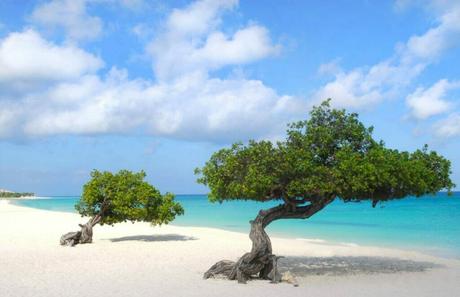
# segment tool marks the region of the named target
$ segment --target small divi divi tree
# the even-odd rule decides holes
[[[98,224],[104,224],[113,225],[117,223],[130,221],[134,223],[139,221],[152,223],[154,225],[166,224],[172,221],[178,215],[182,215],[184,211],[182,207],[179,203],[174,201],[174,195],[169,193],[163,195],[154,187],[144,180],[146,175],[144,171],[133,173],[126,170],[122,170],[115,174],[108,172],[102,172],[95,170],[91,172],[91,180],[84,185],[82,197],[75,207],[79,214],[85,217],[90,217],[89,221],[85,224],[80,224],[81,230],[76,232],[71,232],[63,235],[60,241],[61,245],[68,245],[73,246],[79,243],[92,243],[93,227]]]
[[[216,263],[204,275],[204,279],[220,274],[243,283],[251,277],[266,279],[279,280],[276,268],[277,257],[273,255],[270,239],[264,229],[273,221],[285,219],[307,219],[322,209],[336,199],[340,199],[346,202],[371,201],[373,206],[382,201],[436,193],[443,188],[449,191],[454,185],[450,178],[450,162],[435,152],[427,150],[427,146],[412,153],[386,148],[383,142],[377,142],[372,137],[372,127],[366,128],[358,119],[357,114],[331,108],[328,100],[311,110],[310,119],[289,125],[285,141],[274,143],[267,141],[251,141],[246,145],[238,143],[214,153],[204,167],[196,170],[198,182],[210,187],[209,200],[213,202],[231,200],[253,200],[262,202],[274,200],[279,200],[282,204],[262,211],[251,222],[250,238],[252,242],[252,249],[235,262],[224,260]]]

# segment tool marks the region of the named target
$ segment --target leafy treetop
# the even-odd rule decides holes
[[[251,141],[246,145],[235,143],[229,148],[222,149],[213,154],[203,168],[198,168],[194,171],[198,176],[198,182],[208,186],[211,191],[209,197],[210,201],[220,201],[236,199],[248,199],[262,201],[281,199],[288,203],[314,203],[326,197],[330,198],[338,197],[347,202],[351,201],[372,200],[374,205],[380,201],[402,198],[409,195],[418,196],[437,192],[442,189],[450,190],[455,186],[450,178],[450,162],[433,151],[428,151],[427,145],[412,153],[386,148],[384,143],[375,141],[372,137],[373,127],[366,128],[359,120],[357,113],[349,113],[344,110],[331,109],[329,98],[319,106],[312,108],[309,119],[290,124],[287,133],[287,140],[274,144],[268,141]]]
[[[95,170],[91,172],[91,180],[83,186],[83,194],[79,202],[75,206],[77,211],[83,216],[101,216],[100,223],[112,225],[116,223],[129,221],[133,222],[140,221],[150,222],[155,225],[166,223],[173,221],[176,215],[182,215],[184,211],[181,205],[174,201],[174,195],[167,193],[163,195],[154,187],[144,180],[146,175],[144,171],[133,173],[127,170],[122,170],[115,174],[108,172],[102,172]]]

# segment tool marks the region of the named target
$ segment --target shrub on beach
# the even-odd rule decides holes
[[[80,243],[92,243],[93,227],[98,224],[104,224],[113,225],[117,223],[130,221],[133,222],[149,222],[155,225],[167,224],[175,219],[176,215],[182,215],[184,211],[182,207],[178,202],[174,201],[174,195],[170,193],[162,194],[154,187],[144,180],[146,176],[145,172],[134,173],[127,170],[122,170],[115,174],[108,172],[102,172],[95,170],[91,173],[91,179],[83,186],[83,193],[81,198],[75,207],[79,214],[86,217],[90,217],[89,221],[85,224],[80,224],[81,230],[76,232],[71,232],[66,234],[61,237],[61,245],[72,245]]]

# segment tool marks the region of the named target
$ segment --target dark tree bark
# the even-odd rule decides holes
[[[77,244],[92,243],[93,230],[92,230],[95,225],[101,222],[101,221],[109,206],[110,202],[105,197],[98,212],[94,217],[92,217],[85,225],[79,224],[81,231],[67,233],[61,236],[60,240],[60,244],[63,245],[74,246]]]
[[[272,248],[270,239],[265,229],[271,222],[281,219],[305,219],[310,217],[322,209],[334,199],[331,197],[321,199],[317,202],[302,206],[297,205],[306,201],[289,200],[289,202],[266,210],[261,210],[254,221],[250,221],[251,229],[249,236],[252,242],[252,247],[251,251],[243,255],[237,262],[226,260],[219,261],[203,274],[205,279],[221,275],[231,280],[237,279],[239,283],[246,283],[246,281],[256,276],[262,279],[270,279],[274,282],[279,282],[281,278],[277,268],[277,262],[280,257],[275,256],[272,252]]]
[[[76,231],[78,232],[70,232],[65,234],[61,236],[60,240],[60,244],[63,245],[74,246],[79,243],[81,235],[81,231]]]
[[[60,243],[62,245],[74,246],[77,244],[92,243],[93,230],[92,232],[93,227],[101,221],[102,216],[98,214],[90,219],[86,224],[79,224],[82,230],[75,232],[70,232],[65,234],[61,236]]]

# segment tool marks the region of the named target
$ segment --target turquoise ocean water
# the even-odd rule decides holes
[[[435,255],[449,257],[460,258],[460,192],[455,192],[453,196],[448,197],[445,193],[419,198],[409,198],[402,200],[387,202],[374,208],[367,202],[345,204],[339,200],[334,201],[321,212],[307,220],[288,220],[276,221],[268,227],[268,233],[273,236],[314,239],[320,239],[333,242],[415,249]],[[249,231],[249,220],[254,218],[260,209],[268,208],[279,203],[262,203],[247,201],[239,201],[219,203],[209,203],[205,195],[179,195],[175,198],[185,207],[185,215],[177,218],[172,225],[210,227],[246,233]],[[55,211],[75,212],[74,206],[79,197],[47,197],[30,200],[14,200],[14,204],[36,208]]]

